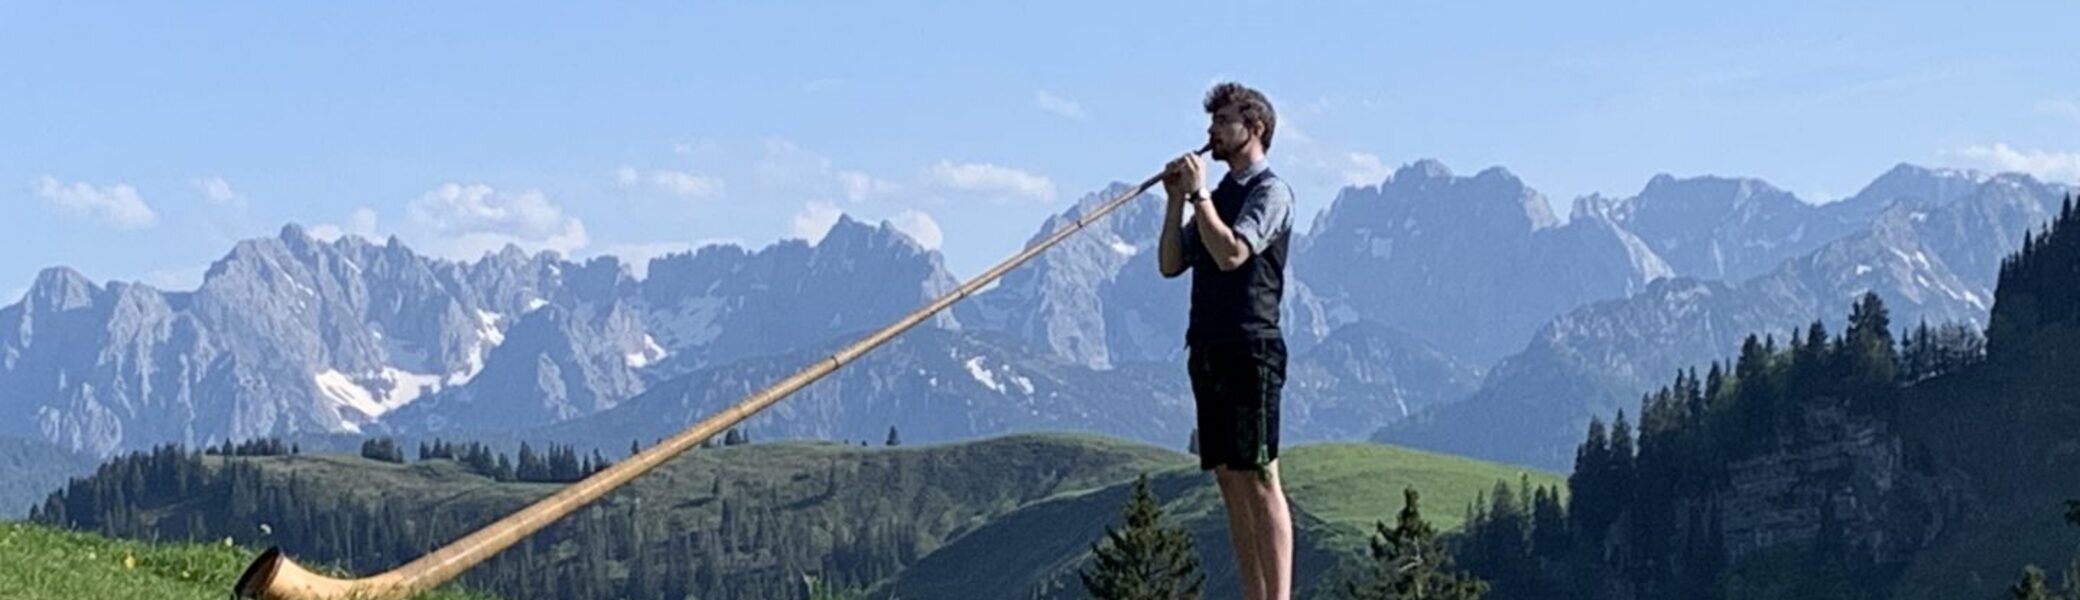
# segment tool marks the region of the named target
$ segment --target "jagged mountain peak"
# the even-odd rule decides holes
[[[68,266],[56,266],[42,269],[25,297],[29,308],[40,311],[57,311],[73,309],[91,305],[95,296],[100,292],[100,287],[78,271]]]
[[[1529,232],[1555,227],[1561,224],[1542,195],[1504,167],[1491,166],[1470,177],[1457,177],[1445,164],[1435,159],[1423,159],[1403,166],[1379,186],[1343,187],[1327,209],[1317,218],[1315,232],[1347,226],[1377,229],[1381,225],[1402,226],[1405,220],[1409,226],[1440,220],[1463,221],[1485,227],[1496,227]]]
[[[1631,200],[1634,204],[1642,207],[1665,203],[1671,203],[1689,206],[1699,205],[1730,210],[1746,204],[1761,202],[1802,202],[1794,195],[1758,178],[1709,175],[1679,178],[1667,173],[1660,173],[1651,178],[1639,194]]]
[[[1430,158],[1424,158],[1402,166],[1389,176],[1388,182],[1409,185],[1419,185],[1424,182],[1440,180],[1449,180],[1455,177],[1453,172],[1446,164],[1439,160]]]
[[[816,253],[825,254],[833,252],[844,253],[879,250],[884,251],[895,251],[897,255],[912,255],[933,252],[925,248],[907,233],[897,228],[888,220],[870,223],[842,212],[824,235],[813,247]]]
[[[1905,162],[1899,162],[1882,174],[1874,181],[1917,180],[1938,178],[1953,179],[1961,179],[1971,181],[1983,181],[1991,177],[1987,173],[1972,169],[1965,169],[1923,166]]]
[[[1897,202],[1906,201],[1932,206],[1946,205],[1968,194],[1990,179],[1990,175],[1974,170],[1927,167],[1901,162],[1877,177],[1852,196],[1843,200],[1835,210],[1853,212],[1852,218],[1868,217]]]
[[[292,221],[283,225],[278,232],[277,238],[285,242],[295,243],[298,242],[307,242],[313,239],[302,226]]]
[[[1575,198],[1572,203],[1570,214],[1570,221],[1586,217],[1610,218],[1612,212],[1618,209],[1624,199],[1596,194],[1591,194]]]

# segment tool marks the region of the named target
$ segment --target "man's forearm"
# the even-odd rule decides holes
[[[1165,277],[1173,277],[1183,272],[1186,267],[1181,236],[1182,218],[1182,202],[1177,200],[1166,200],[1165,216],[1162,221],[1162,230],[1159,237],[1159,270]]]
[[[1248,248],[1234,236],[1232,228],[1221,220],[1217,212],[1212,209],[1212,203],[1202,201],[1194,206],[1194,219],[1199,232],[1199,237],[1209,255],[1222,270],[1230,270],[1238,266],[1248,258]]]

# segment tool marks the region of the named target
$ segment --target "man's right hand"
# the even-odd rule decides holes
[[[1166,164],[1162,176],[1162,180],[1169,202],[1182,204],[1189,193],[1197,189],[1200,182],[1191,181],[1190,171],[1188,161],[1193,156],[1185,155],[1172,160]]]

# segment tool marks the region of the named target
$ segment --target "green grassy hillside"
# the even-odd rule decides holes
[[[815,573],[844,586],[902,590],[909,599],[999,597],[999,588],[1022,596],[1043,581],[1069,581],[1105,525],[1114,522],[1135,477],[1152,473],[1170,514],[1196,533],[1215,598],[1232,585],[1225,516],[1211,478],[1188,454],[1108,437],[1052,433],[1015,435],[968,442],[896,447],[867,447],[815,442],[762,443],[692,451],[465,575],[464,584],[514,597],[609,591],[659,598],[678,585],[700,597],[768,597],[787,594],[803,573]],[[236,485],[196,485],[186,496],[160,491],[124,494],[136,508],[122,511],[117,534],[177,536],[196,527],[255,546],[278,545],[298,560],[335,563],[363,572],[384,569],[558,489],[557,484],[494,482],[446,459],[390,464],[348,455],[290,455],[253,457],[202,456],[203,467],[222,474],[246,468],[243,485],[263,488],[241,502]],[[1281,461],[1295,512],[1302,581],[1330,581],[1362,553],[1373,522],[1392,519],[1406,485],[1425,492],[1427,515],[1443,528],[1457,527],[1469,502],[1501,480],[1514,485],[1526,471],[1514,467],[1367,443],[1341,443],[1292,447]],[[1536,486],[1560,483],[1553,473],[1529,472]],[[376,541],[356,531],[406,534],[391,541]]]
[[[1465,506],[1500,480],[1514,483],[1527,474],[1534,486],[1563,483],[1557,474],[1370,443],[1338,443],[1293,447],[1281,457],[1282,478],[1294,512],[1296,598],[1319,598],[1338,591],[1364,553],[1374,521],[1389,520],[1401,509],[1401,489],[1412,486],[1424,493],[1426,518],[1445,529],[1457,528],[1463,520]],[[1130,479],[1092,492],[1057,497],[996,518],[991,524],[957,540],[873,590],[876,597],[894,596],[910,600],[973,598],[1028,598],[1036,588],[1049,590],[1048,598],[1079,598],[1083,592],[1076,574],[1088,559],[1089,547],[1114,523],[1134,484]],[[1225,515],[1211,477],[1189,462],[1151,475],[1151,489],[1164,504],[1166,517],[1192,532],[1207,579],[1208,598],[1238,597]]]

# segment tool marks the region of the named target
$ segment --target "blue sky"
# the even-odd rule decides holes
[[[1266,90],[1283,117],[1271,159],[1297,189],[1302,229],[1343,185],[1377,182],[1399,164],[1436,157],[1463,174],[1501,164],[1544,193],[1560,213],[1578,194],[1632,195],[1655,173],[1757,176],[1815,202],[1848,195],[1896,162],[2030,172],[2064,182],[2080,176],[2080,9],[2073,3],[1939,5],[1784,2],[1719,3],[1715,8],[1573,3],[1044,3],[769,3],[524,7],[498,3],[214,3],[201,7],[0,4],[0,289],[14,299],[43,266],[69,264],[90,276],[190,289],[235,239],[269,235],[292,220],[325,234],[397,235],[422,252],[465,258],[508,242],[584,257],[607,253],[639,257],[723,240],[759,247],[784,237],[817,235],[838,212],[896,224],[944,252],[957,275],[968,276],[1016,250],[1046,216],[1112,181],[1137,180],[1204,137],[1198,99],[1211,82],[1232,78]]]

